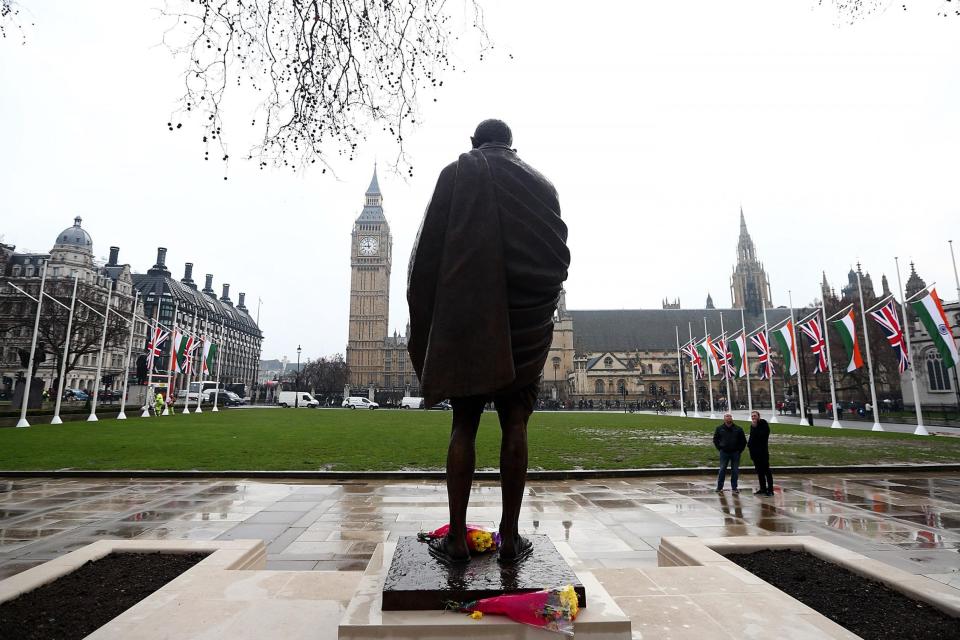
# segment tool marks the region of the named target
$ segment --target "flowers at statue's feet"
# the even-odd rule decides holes
[[[528,593],[502,595],[461,604],[448,602],[448,608],[467,613],[474,619],[481,619],[484,614],[494,614],[505,615],[514,621],[570,636],[574,635],[574,622],[579,612],[578,597],[572,584],[565,586]]]
[[[471,553],[477,554],[495,551],[500,547],[501,541],[500,534],[478,525],[469,524],[466,526],[467,532],[467,546]],[[432,540],[442,538],[447,536],[449,532],[449,523],[429,532],[422,532],[418,533],[418,540],[421,542],[428,542]]]

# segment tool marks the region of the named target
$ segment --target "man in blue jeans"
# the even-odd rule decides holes
[[[716,428],[713,439],[714,446],[718,450],[720,458],[720,465],[717,483],[717,493],[722,492],[725,480],[727,464],[731,465],[731,485],[733,494],[739,494],[738,486],[739,466],[741,454],[746,447],[747,442],[744,432],[741,427],[735,425],[731,413],[726,413],[722,424]]]

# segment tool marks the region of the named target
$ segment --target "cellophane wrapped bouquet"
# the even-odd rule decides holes
[[[479,619],[485,614],[493,614],[504,615],[515,621],[570,636],[574,636],[574,623],[579,611],[578,597],[572,585],[534,592],[517,594],[507,594],[466,603],[451,603],[450,608],[454,610],[469,613],[472,618]]]
[[[483,553],[491,551],[496,551],[500,545],[500,534],[478,525],[467,524],[467,544],[471,553]],[[429,532],[420,532],[417,539],[422,542],[428,542],[432,540],[446,537],[449,531],[449,523]]]

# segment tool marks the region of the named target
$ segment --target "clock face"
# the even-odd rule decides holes
[[[368,256],[376,254],[378,250],[378,239],[371,236],[365,236],[360,238],[359,245],[360,254]]]

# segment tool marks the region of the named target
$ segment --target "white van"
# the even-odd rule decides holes
[[[422,397],[403,397],[399,406],[403,409],[422,409],[424,400]]]
[[[375,409],[379,407],[379,404],[364,397],[348,397],[342,402],[342,407],[353,409],[359,408],[370,409]]]
[[[303,407],[314,408],[318,407],[320,403],[309,392],[285,391],[280,391],[276,403],[283,407]]]

